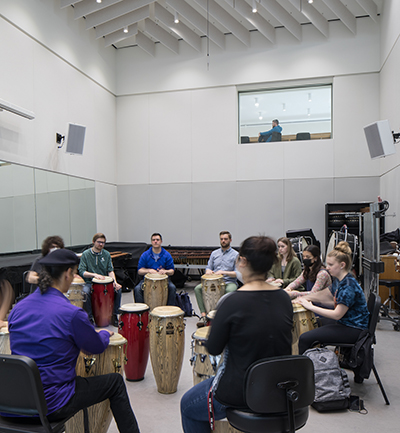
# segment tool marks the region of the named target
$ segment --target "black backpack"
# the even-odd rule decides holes
[[[315,374],[315,399],[312,405],[316,410],[320,412],[345,409],[348,409],[350,404],[350,386],[347,374],[344,370],[340,368],[338,357],[334,352],[326,348],[313,348],[303,353],[313,361]]]
[[[182,309],[185,314],[185,317],[191,317],[195,314],[189,297],[188,293],[184,291],[180,291],[180,293],[176,292],[176,306],[177,306]]]

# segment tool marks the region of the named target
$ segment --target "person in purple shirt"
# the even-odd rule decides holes
[[[130,404],[122,376],[117,373],[84,378],[76,375],[75,369],[78,356],[81,350],[90,353],[101,353],[108,347],[110,335],[114,333],[105,329],[96,332],[85,311],[71,304],[64,294],[68,291],[78,267],[79,259],[71,250],[59,249],[39,260],[43,268],[39,276],[39,286],[35,292],[21,301],[14,307],[9,316],[10,345],[12,354],[28,356],[34,360],[39,368],[48,410],[47,418],[51,421],[62,419],[79,410],[98,403],[106,399],[110,399],[110,405],[119,431],[125,433],[139,433],[139,428]]]

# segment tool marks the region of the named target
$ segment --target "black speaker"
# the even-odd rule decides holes
[[[69,126],[68,138],[66,150],[66,153],[77,154],[82,155],[83,153],[84,140],[85,138],[86,127],[84,126],[70,123]]]
[[[392,132],[388,120],[382,120],[373,123],[364,127],[364,130],[371,158],[374,159],[383,157],[389,155],[394,154],[396,151]]]

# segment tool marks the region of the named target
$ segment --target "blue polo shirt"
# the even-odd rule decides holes
[[[76,361],[81,350],[95,354],[101,353],[107,348],[109,341],[109,334],[106,330],[97,333],[89,321],[87,314],[84,310],[75,306],[58,290],[50,287],[42,296],[39,289],[21,301],[14,307],[9,316],[10,345],[12,354],[28,356],[35,361],[39,369],[49,414],[63,407],[75,393]]]
[[[236,271],[236,260],[239,254],[239,253],[231,247],[224,251],[220,248],[212,252],[209,259],[206,269],[209,269],[215,272],[219,270],[228,271]],[[237,278],[230,277],[224,276],[225,283],[237,283]]]
[[[171,254],[162,248],[159,255],[155,256],[151,247],[141,255],[138,265],[138,269],[145,268],[158,270],[163,269],[167,270],[174,269],[174,263]]]

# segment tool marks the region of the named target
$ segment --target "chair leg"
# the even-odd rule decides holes
[[[382,383],[379,376],[376,368],[374,362],[372,365],[372,369],[378,384],[380,388],[382,394],[385,401],[386,405],[390,405],[390,403],[387,396]]]
[[[84,433],[90,433],[89,426],[88,410],[89,409],[85,408],[83,410],[83,415],[84,429]]]

